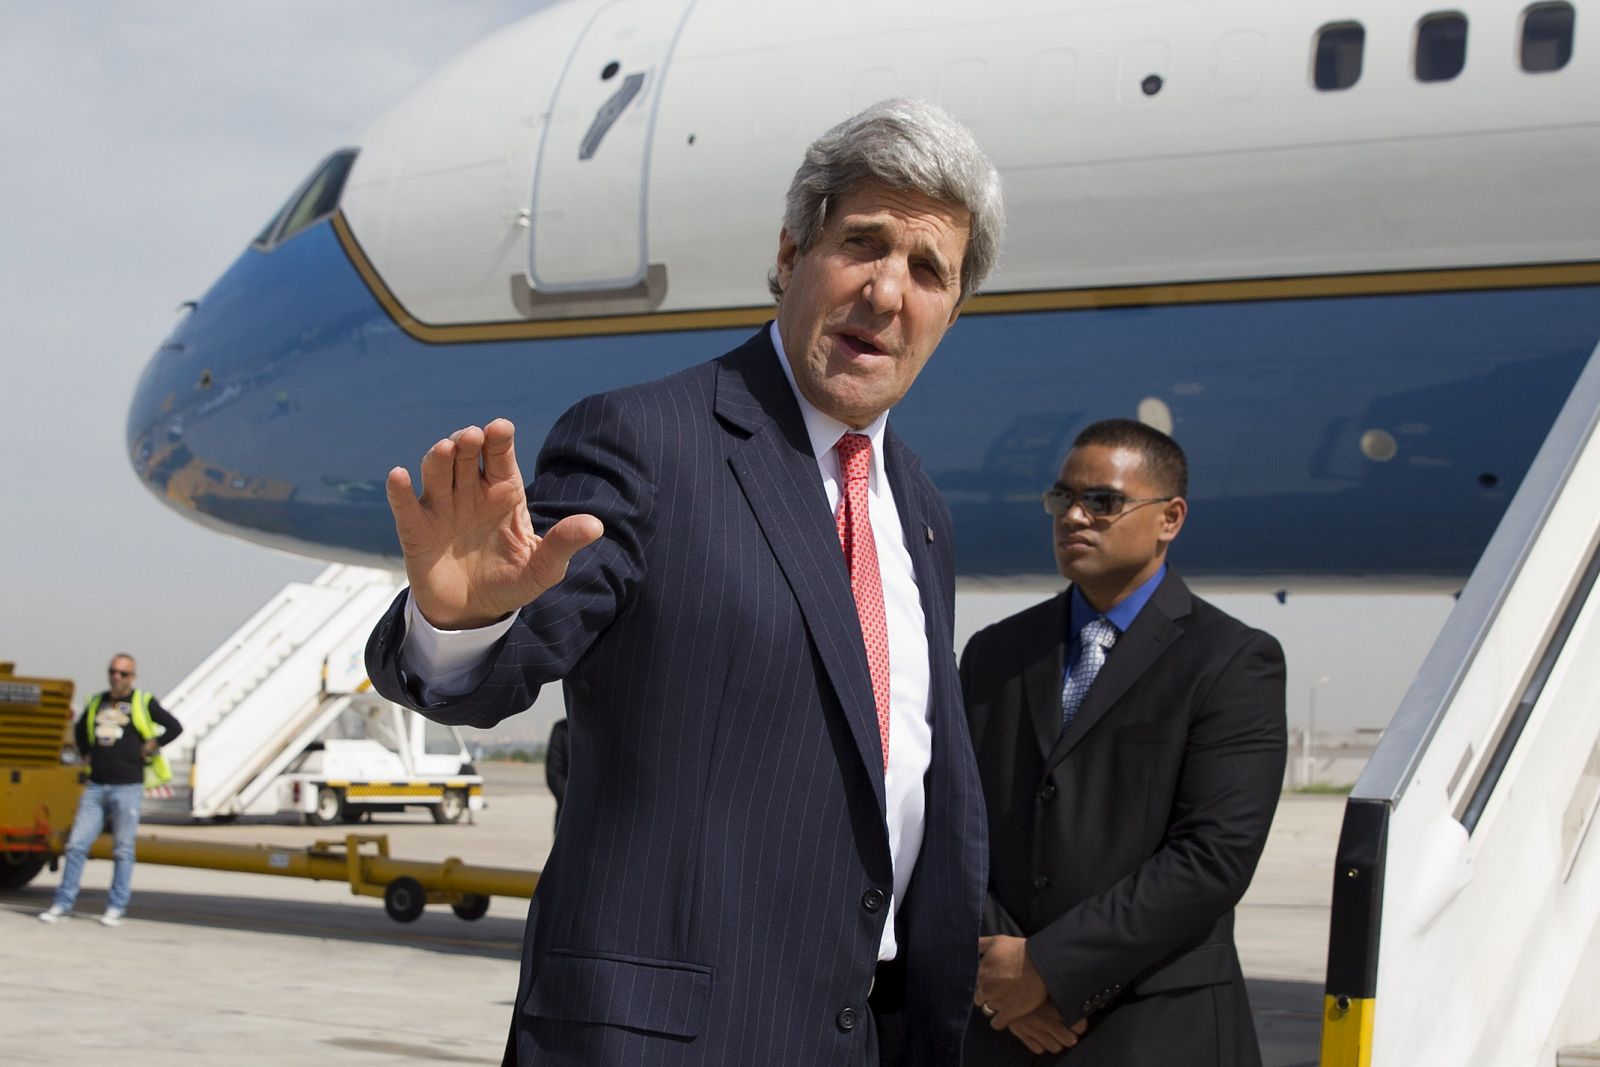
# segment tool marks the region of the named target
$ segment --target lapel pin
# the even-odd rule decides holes
[[[931,544],[934,542],[934,535],[931,526],[925,524],[924,528],[926,543]]]

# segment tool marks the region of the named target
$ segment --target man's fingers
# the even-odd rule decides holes
[[[455,452],[452,475],[455,488],[459,491],[477,486],[480,478],[479,463],[484,437],[484,431],[474,425],[455,431],[451,438],[455,446]]]
[[[484,475],[491,482],[510,480],[523,485],[514,451],[514,427],[510,419],[498,418],[488,423],[484,430],[484,437],[482,446]]]
[[[386,496],[398,530],[404,542],[406,534],[416,527],[422,520],[421,506],[413,490],[410,476],[406,467],[394,467],[388,474],[385,485]]]
[[[1009,1029],[1014,1024],[1028,1015],[1031,1009],[1019,1009],[1015,1004],[1002,997],[999,1001],[991,1001],[990,1006],[994,1008],[996,1013],[991,1020],[991,1025],[996,1029]]]
[[[1052,1005],[1048,1003],[1022,1017],[1010,1028],[1012,1033],[1025,1043],[1037,1054],[1062,1052],[1075,1046],[1078,1042],[1078,1036],[1062,1020]]]
[[[1079,1038],[1062,1024],[1043,1020],[1033,1017],[1018,1025],[1028,1024],[1037,1038],[1053,1052],[1058,1052],[1076,1045]]]
[[[529,570],[534,582],[542,591],[551,588],[563,579],[573,555],[602,536],[604,527],[596,517],[584,514],[565,517],[557,523],[541,538]]]
[[[602,523],[593,515],[579,514],[566,517],[555,524],[540,541],[540,555],[554,552],[554,560],[558,560],[563,569],[574,554],[600,538],[604,531]]]
[[[980,957],[986,954],[998,938],[995,936],[980,936],[978,944]]]
[[[1076,1035],[1081,1035],[1086,1032],[1087,1024],[1087,1018],[1085,1017],[1072,1024],[1069,1030]]]
[[[453,466],[455,447],[453,440],[443,439],[434,444],[424,456],[421,463],[422,492],[421,497],[422,504],[425,508],[450,499],[453,482]]]
[[[1045,1051],[1052,1053],[1059,1053],[1067,1047],[1057,1036],[1044,1028],[1028,1030],[1033,1041]]]

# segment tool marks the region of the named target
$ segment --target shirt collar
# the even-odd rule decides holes
[[[1122,634],[1126,631],[1147,603],[1168,572],[1164,562],[1157,571],[1131,594],[1102,615]],[[1068,637],[1069,643],[1076,642],[1081,631],[1090,621],[1101,616],[1087,601],[1078,586],[1074,585],[1070,597]]]
[[[878,475],[884,468],[883,440],[887,422],[887,411],[881,414],[865,428],[857,430],[817,409],[799,390],[775,320],[769,324],[769,334],[783,371],[803,416],[815,459],[820,463],[827,457],[836,462],[833,451],[843,433],[854,432],[864,434],[870,439],[873,451],[872,477],[876,488]]]

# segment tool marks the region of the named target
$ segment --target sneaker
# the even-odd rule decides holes
[[[108,907],[99,920],[100,924],[107,927],[116,927],[122,924],[124,913],[122,909],[112,907]]]
[[[38,920],[48,923],[57,923],[71,918],[71,912],[53,903],[47,910],[38,914]]]

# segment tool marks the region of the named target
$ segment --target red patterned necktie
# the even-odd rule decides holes
[[[868,508],[868,490],[872,452],[870,439],[864,435],[847,432],[836,444],[843,482],[836,514],[836,526],[849,569],[851,584],[865,645],[875,701],[885,772],[888,764],[890,718],[890,673],[888,640],[882,582]]]

